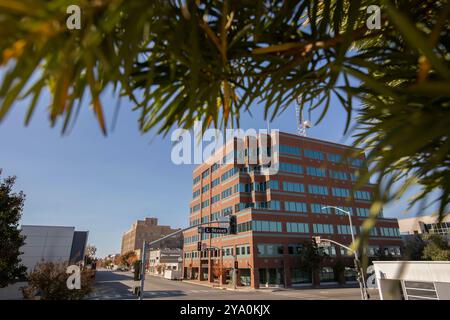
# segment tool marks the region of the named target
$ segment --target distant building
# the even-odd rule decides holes
[[[426,216],[422,216],[414,217],[410,218],[398,219],[399,227],[401,235],[408,236],[409,235],[434,234],[445,235],[449,235],[450,227],[450,215],[446,216],[441,223],[437,223],[437,217],[428,215]]]
[[[148,242],[156,240],[175,232],[181,229],[173,229],[169,226],[164,226],[158,225],[158,218],[151,217],[144,220],[139,220],[132,224],[131,229],[124,233],[122,239],[121,254],[131,251],[135,251],[139,255],[144,240]],[[152,247],[155,248],[182,248],[183,240],[181,232],[180,234],[164,241]]]
[[[20,247],[23,253],[20,257],[23,263],[27,268],[27,272],[32,271],[38,262],[66,262],[70,264],[78,264],[84,261],[86,247],[88,236],[88,231],[75,231],[75,227],[61,226],[46,226],[22,225],[21,234],[26,237],[24,246]]]
[[[148,255],[149,257],[148,263],[148,267],[149,273],[155,275],[164,276],[169,271],[179,271],[181,276],[182,264],[182,250],[178,248],[176,249],[167,249],[162,249],[150,250]]]

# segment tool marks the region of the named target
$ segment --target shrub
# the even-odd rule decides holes
[[[70,274],[66,273],[67,263],[42,262],[42,263],[37,264],[33,271],[28,276],[28,287],[22,288],[22,292],[25,299],[35,299],[39,296],[41,300],[79,300],[83,298],[92,291],[93,277],[92,278],[93,271],[85,269],[81,271],[81,288],[70,290],[67,286],[67,280]]]

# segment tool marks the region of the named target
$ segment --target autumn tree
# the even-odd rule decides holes
[[[18,226],[22,213],[25,199],[25,195],[22,191],[18,193],[13,192],[13,188],[17,177],[7,177],[3,180],[1,177],[2,170],[0,168],[0,288],[4,287],[25,276],[26,267],[21,264],[20,253],[20,247],[24,245],[25,237],[21,235]]]

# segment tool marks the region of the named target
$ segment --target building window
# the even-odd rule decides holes
[[[351,229],[349,225],[338,225],[336,226],[337,228],[338,234],[350,235],[351,233]],[[357,227],[353,226],[353,234],[356,234],[356,228]]]
[[[302,174],[303,172],[303,167],[299,165],[295,164],[289,163],[280,162],[279,168],[281,172],[282,171],[293,173]]]
[[[202,174],[202,178],[206,178],[209,174],[210,172],[208,168],[207,170],[205,170]]]
[[[291,233],[309,233],[309,225],[306,223],[291,223],[287,222],[286,225],[287,232]]]
[[[193,185],[195,185],[199,182],[201,178],[200,175],[196,177],[193,179]]]
[[[200,189],[199,189],[194,192],[193,193],[193,197],[194,199],[200,195]]]
[[[222,210],[222,216],[227,216],[232,214],[233,212],[232,207],[228,207],[223,209]]]
[[[293,285],[298,284],[308,284],[312,283],[312,275],[310,272],[306,272],[298,268],[294,268],[292,269],[291,270],[291,282]]]
[[[214,196],[211,198],[211,204],[218,203],[216,202],[220,201],[220,194],[218,194]]]
[[[318,151],[310,150],[309,149],[305,149],[304,152],[304,156],[312,159],[319,160],[324,160],[324,156],[322,152]]]
[[[286,211],[299,212],[306,213],[307,211],[307,207],[306,203],[301,202],[297,202],[285,201],[284,204],[284,208]]]
[[[364,217],[368,217],[369,215],[369,209],[367,208],[362,208],[358,207],[357,209],[356,207],[357,216]]]
[[[282,153],[290,154],[300,156],[301,154],[300,148],[287,145],[279,145],[279,152]]]
[[[214,187],[220,184],[220,178],[218,178],[214,179],[211,183],[211,188],[215,188]]]
[[[347,215],[347,214],[341,211],[342,210],[344,210],[342,211],[349,212],[351,216],[352,214],[353,216],[353,208],[344,206],[337,206],[337,208],[341,209],[341,210],[336,210],[335,211],[336,215]]]
[[[348,162],[350,166],[358,167],[360,167],[358,168],[363,167],[364,163],[365,162],[361,159],[357,158],[348,158]]]
[[[334,234],[333,225],[329,224],[313,224],[313,233],[316,234]]]
[[[281,222],[269,221],[253,220],[252,223],[252,229],[253,231],[272,232],[282,232],[282,226]]]
[[[202,189],[202,193],[204,193],[208,191],[210,187],[210,186],[211,185],[207,184],[203,186]]]
[[[268,188],[273,190],[277,190],[279,189],[279,185],[278,180],[269,180],[267,184]]]
[[[339,180],[348,180],[348,174],[345,172],[341,171],[329,170],[330,178],[336,179]]]
[[[232,187],[227,188],[226,190],[222,191],[222,199],[226,198],[232,195],[233,191],[232,193]]]
[[[312,204],[311,205],[311,212],[317,214],[331,214],[332,212],[332,208],[329,208],[321,209],[327,206],[326,204],[318,204],[314,203]]]
[[[400,233],[398,228],[393,228],[383,227],[379,227],[381,236],[388,237],[400,237]]]
[[[309,193],[314,194],[327,196],[328,194],[328,189],[326,186],[314,185],[308,185],[308,189]]]
[[[334,187],[332,189],[332,195],[336,197],[341,197],[346,198],[350,196],[350,194],[349,189],[344,188],[340,188]]]
[[[283,181],[283,189],[284,191],[293,192],[300,192],[304,193],[305,191],[304,185],[301,183],[297,183],[285,181]]]
[[[334,272],[332,268],[330,267],[322,267],[320,270],[320,275],[319,273],[320,278],[320,282],[334,282],[335,280]]]
[[[321,177],[326,177],[326,170],[321,168],[313,167],[307,167],[306,170],[308,175],[312,176]]]
[[[372,197],[371,196],[371,192],[365,191],[355,191],[354,194],[354,198],[360,200],[365,200],[370,201]]]
[[[328,160],[334,163],[341,163],[342,161],[342,155],[329,153],[328,155],[327,153],[327,156]]]
[[[201,205],[201,207],[202,209],[208,207],[209,205],[209,199],[208,199],[204,201],[203,201]]]

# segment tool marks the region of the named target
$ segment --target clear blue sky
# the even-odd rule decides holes
[[[73,131],[68,135],[62,136],[58,127],[51,128],[46,111],[48,100],[43,98],[28,128],[23,126],[26,105],[19,102],[0,125],[0,166],[3,170],[3,175],[18,175],[16,190],[23,190],[27,196],[21,224],[56,225],[75,226],[77,230],[90,230],[89,242],[97,246],[99,256],[119,252],[123,232],[127,230],[135,220],[150,216],[158,217],[160,223],[174,227],[183,227],[188,224],[189,202],[192,196],[192,165],[173,165],[170,159],[171,146],[170,135],[165,138],[159,137],[151,133],[142,135],[138,130],[137,119],[139,113],[131,111],[131,104],[122,103],[116,128],[106,138],[102,135],[92,112],[86,105],[83,109]],[[310,137],[349,144],[350,139],[343,139],[345,112],[335,100],[323,123],[307,131]],[[293,105],[272,123],[271,128],[292,133],[296,132],[295,109]],[[248,114],[242,117],[242,128],[266,128],[262,107],[255,105],[252,109],[253,118]],[[405,200],[385,210],[385,216],[394,217],[400,216],[403,211]],[[110,124],[116,100],[113,96],[104,98],[104,107],[108,109],[107,116]],[[313,120],[317,119],[318,114],[313,114]]]

